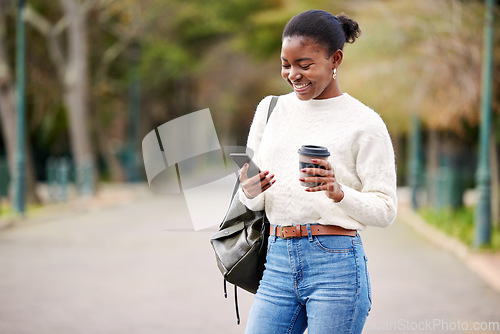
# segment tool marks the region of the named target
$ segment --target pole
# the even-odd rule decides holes
[[[486,7],[484,33],[483,60],[482,69],[481,127],[480,128],[480,137],[479,158],[477,174],[477,185],[479,193],[479,197],[476,214],[475,248],[477,248],[490,243],[491,235],[491,177],[489,147],[492,114],[491,113],[492,96],[493,56],[493,22],[494,0],[486,0]]]
[[[421,165],[420,156],[421,149],[420,145],[421,141],[421,123],[419,115],[415,112],[412,116],[411,121],[410,153],[410,179],[412,208],[417,210],[418,206],[418,193],[421,170]]]
[[[141,50],[138,43],[133,43],[129,52],[130,66],[129,74],[130,80],[128,108],[129,124],[129,135],[126,158],[127,170],[127,181],[132,182],[139,182],[139,168],[138,170],[139,162],[138,163],[139,155],[138,150],[139,136],[138,138],[139,132],[140,106],[141,92],[140,77],[139,65]]]
[[[16,153],[16,165],[14,181],[15,183],[15,191],[14,206],[17,213],[24,215],[25,211],[25,186],[26,182],[25,171],[24,138],[25,131],[24,127],[25,113],[25,87],[26,83],[25,64],[25,27],[24,18],[25,0],[18,0],[16,39],[16,81],[17,99],[16,104],[17,108],[16,119],[16,134],[17,138]]]

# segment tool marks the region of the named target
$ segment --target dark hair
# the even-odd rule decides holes
[[[345,43],[353,43],[359,36],[361,32],[357,22],[342,13],[335,16],[328,12],[321,10],[308,10],[297,15],[290,20],[286,25],[283,32],[282,38],[296,36],[306,37],[311,38],[324,45],[328,48],[329,55],[333,54],[338,49],[342,50]]]

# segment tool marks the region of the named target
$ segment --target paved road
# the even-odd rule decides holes
[[[0,233],[0,334],[43,334],[90,333],[94,334],[243,333],[247,316],[253,296],[242,291],[239,298],[243,325],[237,326],[235,322],[232,292],[227,300],[223,298],[222,283],[208,239],[213,230],[192,233],[186,206],[181,197],[170,195],[142,197],[128,204],[122,204],[93,211],[67,212],[51,218],[30,220]],[[368,333],[395,333],[440,332],[448,326],[448,333],[471,333],[480,331],[459,331],[456,327],[473,326],[473,322],[500,321],[500,295],[490,288],[451,255],[426,241],[406,225],[396,222],[392,227],[385,229],[369,229],[362,234],[369,260],[372,281],[374,306],[366,326]],[[421,331],[412,331],[420,326]]]

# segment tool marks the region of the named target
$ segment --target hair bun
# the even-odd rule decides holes
[[[358,38],[361,33],[361,31],[357,22],[351,19],[346,15],[343,13],[341,13],[335,16],[339,22],[343,31],[345,35],[345,39],[347,43],[352,43]]]

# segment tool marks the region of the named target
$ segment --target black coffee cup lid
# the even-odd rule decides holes
[[[330,154],[327,148],[325,147],[313,145],[303,145],[298,151],[298,153],[306,156],[321,157],[328,157],[331,155]]]

